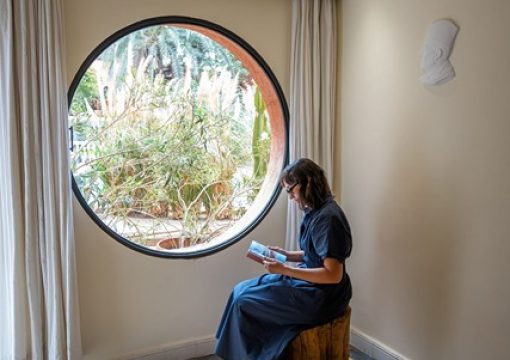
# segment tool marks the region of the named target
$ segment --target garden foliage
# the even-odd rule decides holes
[[[206,242],[222,233],[244,214],[256,197],[266,173],[270,150],[270,125],[264,101],[257,86],[239,60],[219,44],[197,32],[173,26],[153,26],[132,33],[116,41],[95,60],[83,76],[75,92],[70,108],[70,121],[73,131],[72,169],[77,184],[86,202],[103,222],[123,237],[140,244],[150,246],[160,239],[176,236],[190,238],[192,244]]]

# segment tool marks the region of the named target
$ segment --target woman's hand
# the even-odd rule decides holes
[[[304,252],[299,250],[297,251],[289,251],[277,246],[269,246],[269,249],[273,250],[286,256],[288,262],[299,262],[303,261],[303,258]]]
[[[268,248],[272,250],[277,252],[286,256],[288,256],[288,251],[278,246],[268,246]]]
[[[284,272],[287,267],[283,263],[276,261],[273,259],[266,257],[263,262],[264,267],[269,273],[274,274],[280,274],[284,275]]]

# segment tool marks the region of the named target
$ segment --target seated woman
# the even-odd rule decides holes
[[[288,262],[298,262],[297,266],[265,259],[264,266],[269,273],[253,279],[246,280],[235,286],[229,298],[217,331],[216,355],[227,360],[259,359],[264,360],[276,359],[281,356],[289,343],[303,330],[318,325],[326,323],[341,315],[347,307],[352,295],[350,279],[345,270],[345,259],[350,256],[352,245],[350,227],[342,210],[334,200],[323,169],[309,159],[300,159],[284,168],[281,177],[281,181],[291,200],[295,201],[305,213],[301,224],[299,240],[301,251],[288,251],[278,247],[269,247],[287,256]]]

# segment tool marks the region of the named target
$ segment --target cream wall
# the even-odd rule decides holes
[[[212,338],[231,287],[239,281],[262,272],[258,264],[245,259],[246,239],[219,253],[194,260],[172,260],[150,257],[131,250],[119,244],[102,232],[75,202],[75,222],[82,337],[85,359],[110,359]],[[262,56],[273,70],[283,89],[287,93],[289,80],[290,24],[290,2],[269,0],[143,0],[64,0],[64,6],[68,83],[91,51],[104,39],[121,28],[145,18],[167,15],[180,15],[206,19],[228,28],[252,45]],[[282,195],[266,218],[247,238],[259,238],[262,242],[284,245],[286,197]]]
[[[338,133],[341,145],[337,151],[342,166],[336,170],[344,207],[351,221],[356,246],[348,267],[354,286],[352,327],[407,357],[415,360],[490,359],[510,359],[508,343],[510,332],[510,261],[510,20],[510,2],[506,0],[342,0],[341,114],[342,125]],[[447,17],[457,22],[460,28],[451,60],[458,75],[454,80],[440,87],[425,88],[418,81],[420,74],[419,61],[426,28],[433,20]]]
[[[335,190],[351,221],[356,245],[348,266],[354,286],[352,327],[411,359],[493,359],[509,357],[506,343],[510,321],[510,289],[507,278],[510,268],[506,260],[510,252],[510,141],[510,43],[508,39],[510,2],[491,0],[480,2],[472,0],[343,0],[339,15],[342,29],[339,111]],[[212,336],[232,284],[260,272],[258,265],[244,260],[245,240],[217,254],[194,260],[168,260],[149,257],[127,249],[104,234],[75,203],[82,338],[86,359],[107,359]],[[230,29],[246,40],[266,59],[287,94],[289,78],[290,24],[290,1],[258,0],[108,0],[64,0],[69,84],[86,55],[105,38],[122,27],[149,16],[182,15],[207,19]],[[432,20],[445,17],[453,18],[461,27],[452,58],[458,77],[441,87],[426,89],[418,83],[420,53],[426,27]],[[249,235],[271,243],[283,243],[286,198],[281,197],[263,223]]]

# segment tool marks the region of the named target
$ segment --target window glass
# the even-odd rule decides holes
[[[69,122],[72,136],[71,153],[74,191],[84,208],[105,231],[129,247],[154,255],[172,257],[198,256],[220,249],[239,239],[253,228],[264,216],[272,205],[279,191],[278,174],[286,160],[286,106],[276,79],[258,54],[241,39],[219,26],[200,20],[176,17],[151,19],[130,26],[103,42],[85,61],[72,84],[70,94]]]

